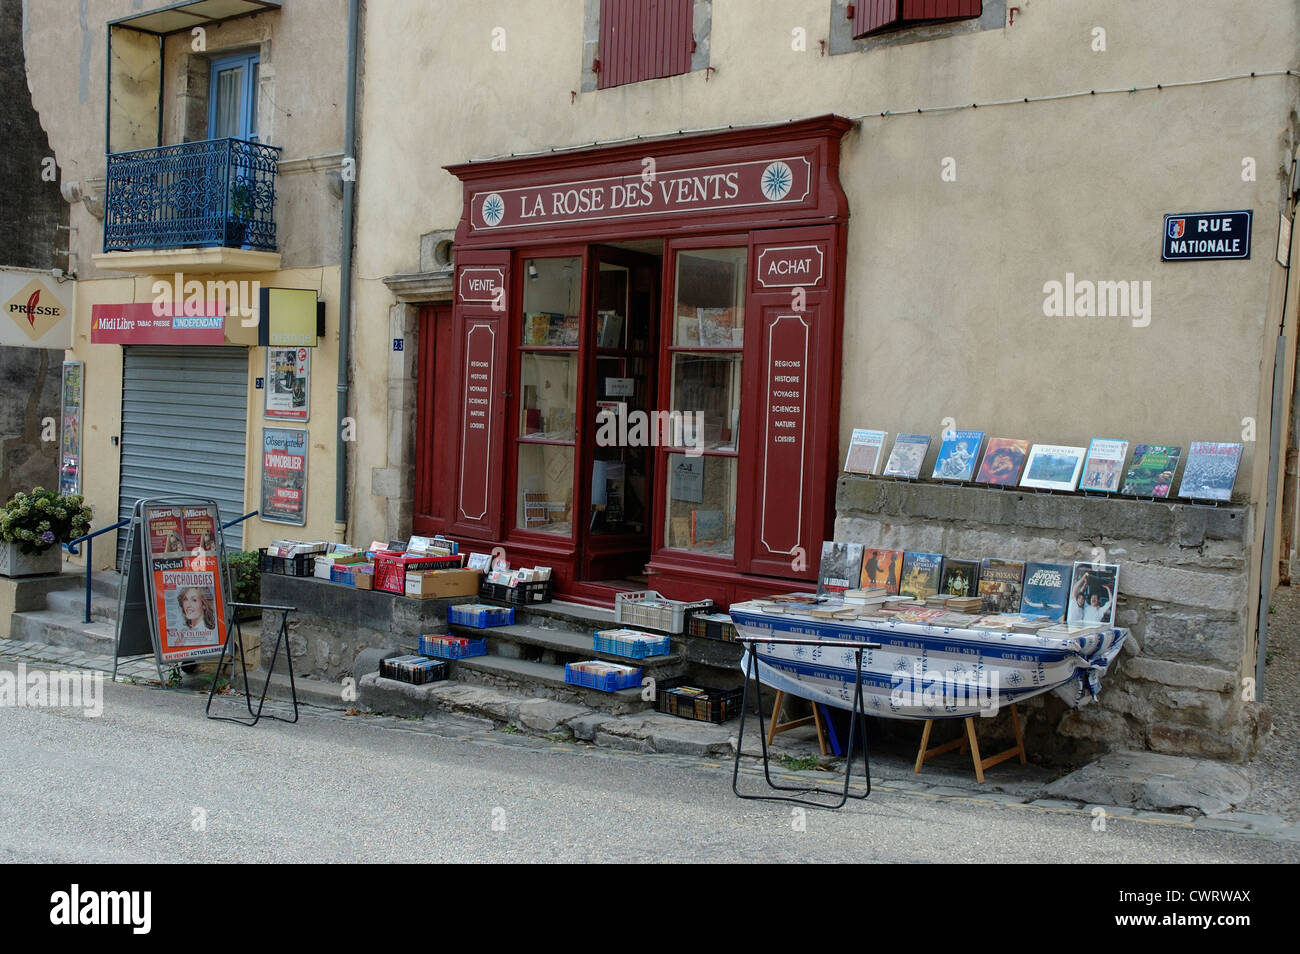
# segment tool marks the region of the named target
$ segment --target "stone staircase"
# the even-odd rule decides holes
[[[66,571],[58,577],[45,580],[43,599],[37,606],[34,600],[29,600],[25,609],[20,605],[9,619],[9,637],[14,640],[60,647],[86,653],[111,657],[113,653],[117,603],[118,573],[104,569],[92,575],[91,623],[84,623],[85,608],[84,571]]]

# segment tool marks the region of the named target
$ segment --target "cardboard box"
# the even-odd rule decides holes
[[[411,571],[406,574],[405,595],[414,598],[441,598],[478,595],[479,571],[467,569]]]
[[[357,589],[373,590],[373,570],[367,572],[363,569],[359,569],[354,575],[354,584]]]

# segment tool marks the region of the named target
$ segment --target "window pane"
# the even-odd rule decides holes
[[[625,349],[628,330],[628,268],[603,262],[599,271],[597,294],[597,347],[603,349]]]
[[[578,257],[528,259],[525,263],[524,279],[522,344],[526,346],[554,346],[577,347],[579,339],[579,311],[581,299],[582,264]]]
[[[260,64],[257,60],[251,64],[251,78],[249,104],[248,108],[249,118],[248,122],[249,128],[249,136],[250,140],[256,140],[258,132],[258,87],[260,71]]]
[[[521,357],[521,418],[519,426],[519,436],[553,440],[573,441],[575,434],[576,385],[577,362],[576,354],[524,352]]]
[[[681,416],[682,445],[703,449],[735,451],[737,446],[740,410],[741,354],[698,354],[675,352],[672,356],[672,410]]]
[[[666,546],[710,555],[729,556],[733,555],[736,488],[736,459],[731,457],[697,456],[671,453],[668,457],[668,502],[664,532]]]
[[[574,448],[570,446],[522,443],[517,444],[519,452],[518,476],[519,498],[516,522],[518,528],[571,537]]]
[[[695,347],[740,348],[743,343],[743,318],[747,252],[745,248],[680,251],[677,256],[676,296],[673,343],[677,346]]]
[[[243,74],[243,66],[221,70],[217,74],[215,129],[212,138],[239,138],[242,131],[240,127],[240,109],[242,96]]]

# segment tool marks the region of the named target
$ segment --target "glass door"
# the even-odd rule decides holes
[[[660,263],[655,256],[598,246],[592,250],[590,306],[588,321],[588,383],[585,403],[593,437],[585,442],[586,482],[582,575],[584,579],[618,579],[641,574],[650,554],[653,467],[652,444],[654,435],[656,378],[654,333]]]

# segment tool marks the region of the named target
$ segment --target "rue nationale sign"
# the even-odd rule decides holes
[[[627,175],[564,181],[515,188],[475,191],[470,198],[470,230],[480,232],[625,218],[711,212],[761,206],[796,206],[807,201],[812,191],[813,166],[806,156],[774,155],[770,158],[676,169],[652,166],[648,158],[640,167],[630,163]]]
[[[1162,254],[1163,261],[1215,260],[1220,259],[1250,259],[1252,210],[1200,213],[1184,213],[1165,215]]]

